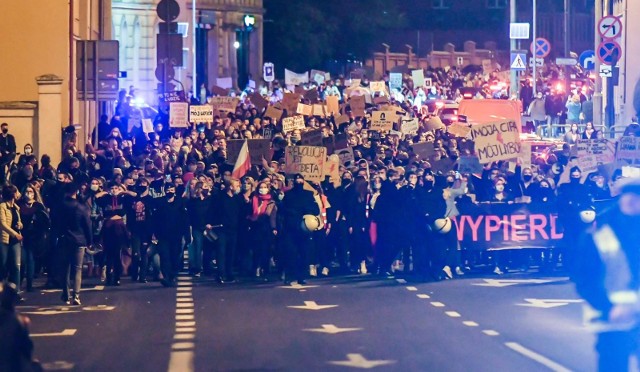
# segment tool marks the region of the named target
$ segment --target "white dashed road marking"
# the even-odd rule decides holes
[[[194,356],[195,342],[185,342],[195,340],[196,332],[196,325],[194,313],[193,286],[193,278],[189,276],[186,272],[181,272],[178,278],[176,293],[176,328],[169,361],[168,372],[190,372],[194,371]],[[188,254],[185,253],[184,259],[185,265],[184,269],[188,271]]]
[[[493,330],[483,330],[482,332],[487,335],[490,336],[497,336],[500,334],[497,331]]]
[[[445,307],[445,304],[444,304],[440,302],[431,302],[431,305],[435,307]]]
[[[448,311],[444,313],[446,314],[446,315],[450,317],[455,318],[461,317],[461,316],[458,312],[452,311]]]
[[[479,324],[473,321],[463,321],[463,324],[470,327],[475,327],[479,326]]]
[[[544,356],[526,348],[518,343],[512,342],[506,342],[505,345],[511,349],[530,359],[531,359],[554,371],[559,372],[569,372],[570,370],[563,366],[555,362]]]
[[[417,294],[417,297],[421,299],[429,299],[430,297],[429,295],[425,294]]]

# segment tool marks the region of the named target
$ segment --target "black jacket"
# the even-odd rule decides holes
[[[282,216],[285,232],[291,232],[299,230],[302,219],[304,215],[319,215],[320,211],[317,203],[316,203],[312,192],[304,189],[301,187],[297,186],[285,193],[285,195],[279,210],[280,217]]]
[[[52,220],[57,222],[59,229],[59,233],[61,237],[65,241],[78,247],[85,247],[92,244],[92,227],[90,217],[90,212],[88,208],[77,200],[69,197],[65,197],[59,208],[52,210]]]

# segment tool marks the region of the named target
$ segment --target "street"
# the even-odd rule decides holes
[[[207,278],[181,277],[177,288],[164,289],[157,283],[133,284],[124,279],[121,287],[104,287],[88,279],[82,293],[83,306],[61,306],[57,290],[32,293],[18,310],[30,316],[36,356],[48,370],[103,371],[266,371],[316,371],[367,368],[394,371],[487,371],[504,370],[535,371],[546,370],[565,371],[569,370],[590,371],[595,369],[595,355],[592,350],[593,338],[582,326],[580,301],[567,277],[541,277],[533,273],[498,276],[485,275],[441,282],[415,283],[409,280],[363,276],[310,279],[306,285],[282,286],[280,282],[260,283],[246,279],[237,283],[221,285]]]

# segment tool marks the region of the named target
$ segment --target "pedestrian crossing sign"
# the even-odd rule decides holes
[[[525,53],[513,53],[512,51],[511,56],[511,62],[510,66],[511,70],[519,71],[523,71],[526,70],[526,59],[527,57]]]

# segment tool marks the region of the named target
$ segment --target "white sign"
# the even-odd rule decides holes
[[[390,90],[396,89],[401,90],[402,88],[402,83],[403,77],[402,73],[390,73],[389,78],[389,84]]]
[[[190,125],[188,123],[189,107],[188,103],[184,102],[170,102],[170,111],[169,126],[173,128],[186,128]]]
[[[309,83],[309,74],[308,72],[300,73],[296,73],[292,71],[285,69],[285,84],[288,85],[292,85],[294,86]]]
[[[263,78],[265,82],[273,82],[275,78],[274,65],[273,63],[267,62],[263,64]]]
[[[621,34],[623,26],[620,18],[612,15],[610,15],[602,18],[599,22],[598,31],[601,36],[606,39],[611,39],[618,38]]]
[[[457,56],[457,64],[458,66],[462,66],[464,63],[464,58],[459,56],[458,58]]]
[[[510,39],[519,39],[526,40],[530,38],[530,24],[528,23],[510,23]]]
[[[402,134],[408,134],[413,135],[417,134],[417,132],[419,128],[419,122],[417,118],[412,118],[414,119],[404,120],[406,119],[401,119],[401,130]]]
[[[574,66],[578,64],[578,61],[574,58],[556,58],[556,64],[559,65]]]
[[[189,121],[192,123],[206,123],[213,122],[213,107],[210,105],[192,105],[189,109]]]
[[[542,58],[535,58],[535,59],[536,67],[543,67],[544,65],[544,59]],[[533,68],[534,58],[530,58],[529,61],[529,66]]]
[[[600,76],[606,78],[611,77],[613,76],[612,69],[613,71],[613,67],[608,65],[602,64],[600,66]]]

